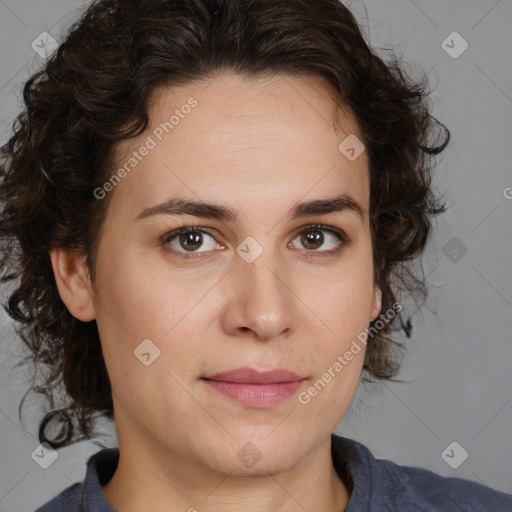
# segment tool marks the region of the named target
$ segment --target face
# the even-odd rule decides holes
[[[327,440],[349,407],[360,377],[364,356],[364,345],[341,370],[335,364],[379,312],[379,291],[374,288],[369,219],[369,178],[366,152],[352,162],[337,148],[348,135],[360,133],[349,112],[342,113],[342,131],[333,129],[334,98],[322,81],[290,77],[250,79],[227,73],[210,81],[157,90],[150,106],[150,125],[145,134],[117,146],[115,170],[119,178],[106,186],[111,200],[100,237],[92,302],[112,387],[119,442],[139,446],[156,458],[174,458],[227,474],[254,475],[291,469]],[[271,375],[267,384],[234,383],[249,374],[243,372],[209,381],[216,374],[247,367],[258,371],[285,370],[296,375]],[[253,449],[259,459],[253,466],[242,456]],[[197,202],[202,208],[186,206],[184,202]]]

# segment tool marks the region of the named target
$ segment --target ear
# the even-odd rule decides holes
[[[376,286],[375,286],[371,309],[370,314],[370,321],[372,321],[376,319],[379,315],[381,311],[382,307],[382,294],[381,289]]]
[[[70,313],[76,318],[84,322],[89,322],[95,318],[95,313],[93,305],[93,298],[92,287],[89,273],[86,262],[86,256],[78,250],[70,249],[54,249],[50,254],[53,271],[60,296]]]

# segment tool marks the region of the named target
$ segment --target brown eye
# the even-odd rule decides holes
[[[303,229],[292,243],[298,241],[297,244],[299,248],[303,248],[310,252],[319,253],[319,255],[332,255],[337,253],[343,246],[347,245],[349,240],[342,232],[337,229],[320,225],[312,225]]]
[[[222,246],[207,231],[201,228],[187,227],[168,233],[162,241],[163,245],[167,245],[175,252],[183,254],[192,253],[202,253],[212,251]]]
[[[324,241],[324,237],[322,231],[309,231],[301,234],[301,242],[305,248],[313,250],[319,249],[323,245]]]
[[[192,232],[188,233],[184,233],[179,235],[179,243],[181,247],[188,251],[194,251],[200,248],[203,242],[203,238],[201,233],[197,232]]]

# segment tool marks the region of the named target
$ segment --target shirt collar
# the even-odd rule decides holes
[[[80,511],[87,512],[115,512],[115,510],[110,504],[103,493],[101,486],[108,482],[113,475],[117,467],[119,458],[119,448],[108,448],[100,451],[88,459],[86,473],[82,488],[82,492],[80,496]]]

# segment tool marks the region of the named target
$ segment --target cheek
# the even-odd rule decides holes
[[[359,382],[366,352],[365,333],[370,324],[369,316],[373,295],[373,285],[370,266],[368,275],[365,269],[361,268],[361,273],[352,273],[350,278],[342,279],[336,283],[324,283],[323,301],[316,303],[316,312],[321,322],[314,322],[318,324],[319,342],[315,347],[304,347],[309,351],[311,359],[314,361],[315,377],[303,396],[303,403],[316,403],[312,408],[320,415],[327,413],[335,425],[340,419],[338,415],[340,411],[345,411],[351,400]],[[314,301],[311,296],[307,300]]]
[[[328,275],[322,276],[301,289],[300,293],[305,303],[309,304],[323,321],[326,327],[330,327],[337,339],[345,339],[349,336],[354,336],[368,326],[374,292],[373,271],[371,258],[366,251],[361,251],[352,255],[331,271]]]
[[[201,318],[196,318],[197,312],[201,310],[201,299],[207,289],[211,288],[216,281],[212,278],[199,277],[197,273],[190,278],[184,280],[161,264],[151,264],[150,255],[146,257],[140,252],[108,258],[107,254],[97,268],[97,286],[95,290],[95,302],[96,318],[106,363],[113,380],[120,378],[132,368],[139,370],[140,362],[135,356],[135,352],[144,340],[150,340],[160,352],[160,362],[171,358],[173,367],[184,368],[198,359],[193,353],[200,353],[201,327]]]
[[[346,400],[351,398],[359,380],[366,352],[365,333],[370,323],[370,315],[374,290],[372,261],[366,252],[361,252],[358,257],[346,262],[327,279],[317,280],[315,286],[304,288],[301,292],[304,302],[310,305],[316,316],[313,321],[317,326],[317,335],[321,342],[314,347],[306,347],[315,362],[316,378],[321,380],[312,393],[322,392],[322,403],[331,405],[337,410],[341,410],[346,405]],[[324,386],[329,389],[324,392]]]
[[[167,266],[155,257],[156,250],[137,250],[111,251],[107,248],[97,269],[97,278],[96,297],[100,319],[106,326],[111,324],[116,330],[123,330],[133,338],[162,338],[198,299],[198,286],[184,286],[179,276],[170,272]]]

